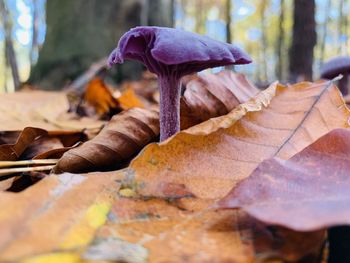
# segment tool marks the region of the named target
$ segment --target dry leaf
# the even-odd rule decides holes
[[[74,145],[78,142],[83,142],[87,140],[87,135],[82,131],[56,130],[52,131],[48,131],[48,137],[51,138],[58,138],[65,148],[66,147],[70,147]]]
[[[208,211],[195,213],[177,208],[175,204],[161,200],[136,200],[121,198],[115,201],[110,212],[110,218],[106,225],[101,228],[96,235],[97,244],[92,244],[84,254],[84,259],[95,260],[103,260],[133,262],[253,262],[254,256],[253,244],[249,241],[241,242],[244,238],[248,239],[251,233],[248,224],[241,226],[231,223],[239,217],[235,212],[221,211]],[[139,261],[134,260],[137,258],[144,259]],[[245,218],[241,214],[240,219]]]
[[[21,155],[29,146],[31,144],[36,140],[41,137],[47,135],[47,131],[46,131],[42,129],[30,127],[26,127],[19,135],[19,136],[14,144],[6,144],[0,145],[0,160],[5,161],[13,161],[18,160]]]
[[[313,246],[300,250],[285,250],[287,241],[281,234],[277,248],[275,243],[264,243],[263,228],[252,230],[252,222],[245,214],[234,211],[223,211],[203,210],[207,206],[194,199],[169,201],[153,199],[149,200],[123,198],[118,196],[119,185],[116,181],[121,180],[121,174],[112,172],[83,175],[62,174],[58,176],[54,175],[45,178],[30,188],[17,194],[5,192],[0,193],[0,262],[76,262],[87,260],[95,260],[135,262],[254,262],[256,257],[253,236],[260,232],[260,241],[265,244],[264,248],[259,248],[259,252],[285,258],[282,252],[288,252],[287,258],[301,259],[320,246],[320,238],[315,238],[308,233],[307,237],[314,241]],[[308,243],[306,233],[298,246]]]
[[[26,160],[27,160],[31,159],[40,154],[43,153],[49,152],[55,149],[60,149],[64,148],[64,147],[61,141],[57,138],[50,138],[45,136],[40,138],[39,138],[32,142],[26,150],[25,150],[21,156],[21,159]]]
[[[21,131],[0,131],[0,145],[5,144],[14,144],[17,140]]]
[[[100,170],[104,170],[119,166],[139,151],[146,145],[157,137],[159,133],[159,119],[157,112],[145,109],[136,108],[132,108],[113,117],[111,121],[107,124],[99,134],[91,140],[76,148],[70,150],[64,154],[57,164],[54,170],[56,173],[65,172],[76,172],[74,173]]]
[[[350,129],[336,129],[325,135],[287,161],[277,158],[269,159],[260,164],[250,177],[243,181],[228,194],[218,205],[223,208],[235,208],[240,207],[253,216],[266,223],[281,225],[299,231],[308,231],[331,227],[337,225],[350,225],[350,194],[349,190],[350,178]]]
[[[109,115],[111,116],[121,111],[121,108],[117,100],[115,99],[102,79],[98,77],[96,77],[87,84],[84,96],[84,100],[88,105],[92,106],[98,115],[101,116]]]
[[[65,147],[63,146],[59,148],[54,148],[47,150],[43,152],[40,152],[33,156],[32,159],[60,159],[63,155],[66,152],[82,144],[79,142],[77,142],[77,143],[71,146],[67,146]]]
[[[47,122],[43,115],[49,115],[55,118],[68,110],[69,105],[68,104],[65,93],[61,92],[31,91],[25,91],[15,93],[1,94],[0,99],[0,114],[1,130],[5,131],[16,130],[21,130],[27,127],[36,127],[48,130],[57,130],[57,125]]]
[[[69,254],[89,244],[94,237],[95,232],[105,221],[118,187],[115,173],[106,173],[104,174],[92,174],[87,176],[64,174],[58,177],[54,175],[45,178],[30,188],[17,194],[5,192],[0,192],[0,228],[1,232],[0,241],[0,262],[17,261],[25,262],[25,256],[37,256],[43,253],[58,251]],[[58,257],[56,262],[72,262],[63,257]],[[50,254],[40,262],[50,262]]]
[[[83,132],[71,131],[52,131],[48,132],[39,128],[27,127],[22,131],[6,131],[2,132],[2,141],[10,143],[0,145],[0,160],[13,161],[21,159],[29,160],[35,157],[40,159],[44,157],[61,157],[63,153],[71,148],[79,142],[86,140],[86,136]]]
[[[117,99],[120,105],[123,110],[129,109],[135,107],[144,108],[144,105],[142,101],[138,98],[133,89],[129,88],[127,88]]]
[[[194,77],[189,81],[187,82],[184,94],[181,98],[181,129],[185,129],[212,118],[227,114],[237,106],[255,96],[259,91],[255,86],[248,81],[244,75],[234,73],[231,71],[222,71],[216,74],[205,74]]]
[[[48,131],[61,129],[68,130],[74,130],[81,131],[85,129],[100,129],[105,122],[90,118],[77,118],[77,115],[68,114],[69,104],[65,92],[51,92],[34,90],[36,91],[27,91],[4,94],[0,95],[0,119],[2,131],[15,131],[22,130],[26,127],[35,127],[44,129]]]
[[[65,152],[79,145],[78,144],[87,140],[87,136],[84,132],[72,131],[50,131],[46,134],[31,143],[28,147],[23,153],[20,157],[20,159],[26,159],[24,160],[33,159],[59,159],[63,154]]]
[[[138,185],[138,192],[145,196],[156,196],[175,197],[192,195],[202,198],[214,199],[224,197],[233,187],[236,183],[250,175],[253,170],[265,159],[276,156],[286,160],[334,128],[349,127],[348,119],[350,115],[338,89],[331,82],[311,83],[306,82],[287,87],[275,84],[258,94],[255,99],[241,105],[227,115],[212,119],[180,133],[160,144],[149,144],[138,157],[134,159],[126,173],[131,186]]]
[[[157,92],[158,88],[157,76],[154,74],[148,71],[144,71],[142,75],[142,76],[141,80],[137,81],[124,81],[120,87],[121,90],[129,90],[129,89],[133,90],[137,97],[139,97],[143,98],[143,99],[144,104],[153,104],[157,101],[154,100],[154,94]]]

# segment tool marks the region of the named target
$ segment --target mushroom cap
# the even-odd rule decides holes
[[[121,63],[126,59],[141,61],[151,72],[158,74],[175,74],[182,76],[203,70],[207,68],[236,64],[247,64],[252,62],[251,58],[242,50],[230,44],[217,41],[210,38],[178,29],[162,27],[153,27],[144,26],[134,28],[124,34],[119,41],[117,48],[111,54],[108,61],[110,66],[117,63]]]
[[[344,56],[341,56],[330,59],[321,67],[321,78],[327,78],[325,79],[333,78],[340,74],[344,74],[350,72],[350,57]]]

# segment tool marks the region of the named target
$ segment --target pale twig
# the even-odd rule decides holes
[[[52,165],[57,163],[58,159],[32,159],[34,160],[29,160],[11,161],[0,161],[0,168],[9,167],[22,166],[41,165]]]
[[[45,166],[25,167],[13,168],[0,169],[0,176],[4,176],[17,173],[26,172],[31,172],[46,171],[50,170],[55,166],[53,165],[47,165]]]

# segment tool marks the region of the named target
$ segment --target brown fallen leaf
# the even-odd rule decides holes
[[[18,137],[21,132],[22,131],[0,131],[0,145],[5,144],[14,144],[16,141]]]
[[[87,136],[84,132],[72,131],[50,131],[46,133],[48,134],[39,138],[31,143],[28,147],[22,154],[19,159],[29,160],[27,159],[57,159],[61,157],[63,153],[74,147],[78,146],[78,144],[87,140]]]
[[[77,143],[86,140],[86,136],[84,132],[70,131],[47,131],[39,128],[27,127],[22,131],[3,131],[0,137],[2,141],[7,142],[7,144],[0,144],[0,160],[2,161],[28,160],[38,155],[54,158],[60,157],[59,152],[62,156],[63,153],[72,147]],[[50,152],[54,150],[55,153]]]
[[[274,158],[267,160],[260,164],[250,177],[243,181],[228,194],[218,205],[222,208],[235,208],[240,207],[256,218],[269,224],[278,224],[299,231],[308,231],[331,227],[332,226],[350,224],[350,194],[349,190],[350,178],[350,129],[336,129],[325,135],[309,146],[288,160]]]
[[[18,160],[21,155],[29,146],[31,144],[36,140],[43,136],[47,135],[47,131],[44,130],[39,128],[27,127],[20,133],[15,143],[13,144],[6,144],[0,145],[0,160],[5,161],[13,161]]]
[[[106,125],[98,135],[91,140],[76,148],[70,150],[64,154],[57,164],[54,170],[55,173],[68,172],[75,172],[75,173],[110,169],[120,166],[123,162],[127,160],[142,149],[146,145],[150,142],[156,139],[159,133],[159,121],[158,112],[150,110],[138,108],[132,108],[113,117],[111,121]]]
[[[31,174],[35,171],[45,172],[48,173],[60,157],[67,151],[78,145],[77,143],[86,139],[85,133],[73,131],[56,131],[48,132],[42,129],[30,127],[26,127],[23,131],[6,131],[1,133],[2,140],[11,144],[0,144],[0,160],[1,164],[0,175],[0,189],[4,190],[7,189],[13,190],[18,188],[22,190],[36,182],[39,179],[31,180],[27,173]],[[46,159],[48,160],[34,161],[30,159]],[[23,175],[27,178],[22,179]],[[18,175],[18,179],[14,177]]]
[[[44,129],[48,131],[61,130],[73,130],[77,131],[97,129],[101,129],[105,122],[90,118],[77,118],[78,116],[67,113],[69,108],[69,104],[65,92],[53,92],[34,90],[27,91],[4,94],[1,94],[0,99],[0,119],[2,131],[15,131],[22,130],[26,127],[35,127]]]
[[[48,137],[51,138],[57,138],[60,140],[64,147],[70,147],[74,145],[78,142],[83,142],[87,140],[87,136],[85,132],[84,131],[80,131],[60,130],[51,130],[53,131],[48,131]]]
[[[186,83],[185,91],[181,99],[181,129],[185,129],[212,118],[227,114],[237,106],[242,103],[247,101],[256,95],[259,91],[244,75],[231,72],[227,70],[214,74],[207,74],[192,76],[192,79]]]
[[[21,181],[21,190],[33,184],[32,180],[17,180],[14,176],[20,175],[22,178],[23,172],[44,171],[49,172],[57,161],[48,163],[49,165],[37,167],[25,167],[29,165],[38,165],[38,162],[34,163],[29,159],[57,159],[61,157],[63,153],[74,147],[77,142],[87,139],[85,133],[73,131],[56,131],[48,132],[42,129],[30,127],[26,127],[23,131],[5,131],[1,132],[0,139],[1,142],[5,142],[8,144],[0,144],[0,161],[2,162],[0,172],[0,190],[12,188],[14,181]],[[3,162],[6,161],[16,161],[10,164],[12,162]],[[25,166],[23,167],[11,167],[13,166]],[[15,160],[26,160],[24,161],[17,161]],[[25,183],[29,183],[26,186]]]
[[[350,113],[344,102],[338,89],[330,82],[311,83],[305,82],[286,87],[276,84],[258,94],[253,100],[243,104],[225,116],[215,118],[179,133],[165,142],[158,144],[150,144],[131,162],[130,166],[125,172],[127,180],[125,183],[137,188],[138,193],[145,196],[179,197],[193,195],[200,198],[209,199],[223,198],[238,182],[249,176],[254,169],[265,159],[276,156],[286,160],[334,128],[349,127],[349,121]]]
[[[24,91],[22,92],[18,92],[5,94],[1,94],[0,99],[0,115],[1,129],[2,131],[21,130],[27,127],[36,127],[48,130],[57,130],[57,126],[54,124],[47,121],[43,115],[50,115],[53,119],[65,112],[69,108],[65,93],[61,92],[31,91]]]
[[[24,152],[20,156],[22,160],[27,160],[31,159],[40,154],[43,153],[51,151],[55,149],[60,149],[64,148],[64,146],[61,141],[57,138],[50,138],[46,136],[42,136],[44,137],[39,138],[32,142]]]
[[[60,159],[63,155],[64,153],[81,145],[81,142],[77,142],[75,145],[64,147],[59,148],[55,148],[48,150],[44,152],[41,152],[32,157],[34,160],[39,159]]]

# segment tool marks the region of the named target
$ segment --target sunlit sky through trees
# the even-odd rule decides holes
[[[241,47],[251,54],[255,63],[247,66],[237,67],[237,71],[248,74],[250,78],[257,82],[269,83],[277,79],[275,71],[276,59],[276,41],[278,34],[278,25],[280,10],[280,0],[273,0],[267,1],[267,6],[263,13],[266,22],[264,28],[262,24],[260,6],[263,1],[257,0],[232,0],[232,6],[231,17],[232,21],[231,28],[233,43]],[[341,0],[331,0],[331,9],[327,8],[328,0],[316,0],[316,15],[318,42],[314,52],[315,56],[314,65],[315,78],[317,78],[319,70],[321,53],[320,43],[324,36],[324,29],[326,29],[324,60],[337,55],[349,55],[350,48],[348,23],[350,10],[350,1],[344,0],[340,7]],[[5,0],[11,13],[13,24],[13,38],[18,61],[21,80],[25,81],[28,77],[30,69],[30,53],[32,42],[33,12],[34,8],[33,3],[37,4],[39,28],[38,33],[38,45],[42,45],[45,40],[45,0]],[[225,0],[203,0],[185,1],[177,0],[175,8],[175,26],[186,30],[201,33],[222,41],[226,41]],[[286,79],[288,67],[288,49],[290,45],[292,28],[292,0],[285,0],[285,18],[284,25],[285,35],[283,51],[285,59],[283,66],[282,81]],[[7,77],[7,85],[11,85],[11,75],[9,71],[5,73],[4,39],[3,24],[0,29],[0,46],[1,50],[0,77],[0,87],[5,86],[5,74]],[[266,52],[262,53],[261,41],[263,34],[266,34],[267,42]],[[342,17],[344,23],[341,27],[339,21]],[[323,26],[328,21],[326,28]],[[262,63],[263,59],[268,63]],[[266,64],[266,70],[262,67]]]

